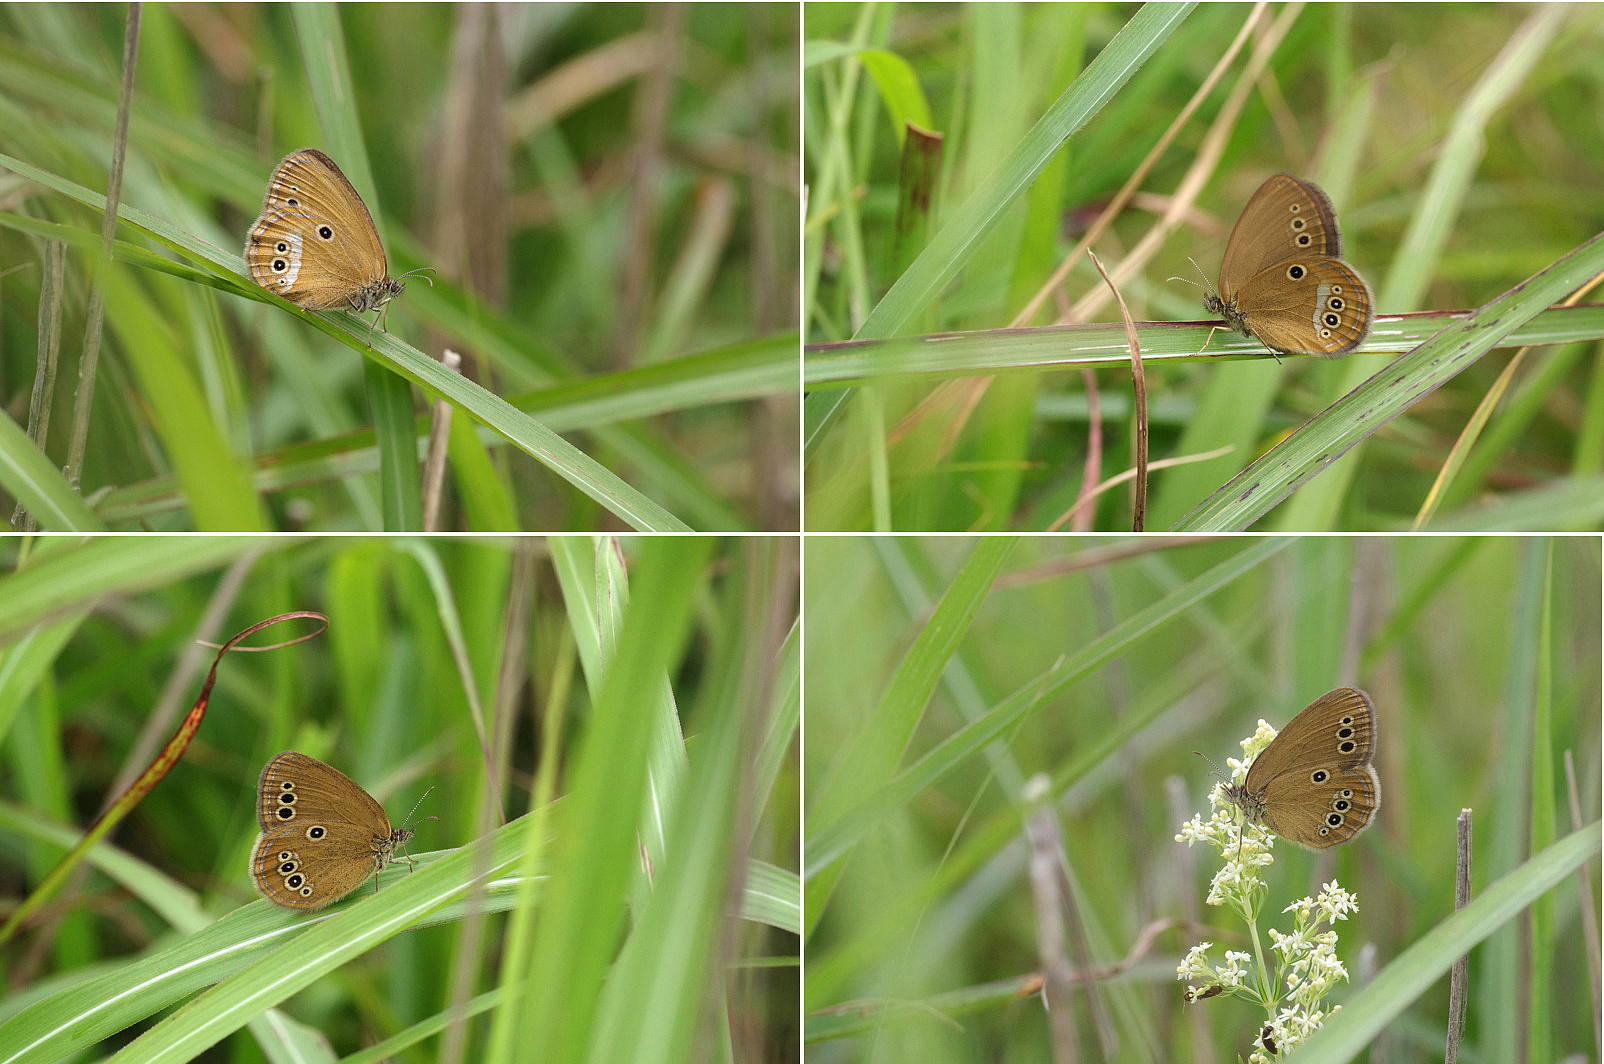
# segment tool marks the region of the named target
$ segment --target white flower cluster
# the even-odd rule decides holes
[[[1207,952],[1214,943],[1204,942],[1192,947],[1178,967],[1178,977],[1182,979],[1196,978],[1208,980],[1212,983],[1231,988],[1241,985],[1247,970],[1245,966],[1252,959],[1250,954],[1240,951],[1226,951],[1225,964],[1222,968],[1210,968],[1207,958]]]
[[[1205,842],[1222,854],[1224,865],[1212,880],[1207,902],[1230,907],[1248,924],[1255,953],[1227,951],[1222,967],[1211,968],[1207,954],[1213,943],[1204,942],[1190,949],[1177,969],[1178,978],[1190,982],[1185,999],[1195,1001],[1230,992],[1261,1003],[1273,1019],[1256,1034],[1249,1064],[1268,1064],[1308,1038],[1337,1008],[1324,1009],[1324,1000],[1337,982],[1349,978],[1336,952],[1338,937],[1332,925],[1358,910],[1356,897],[1334,882],[1323,885],[1316,898],[1302,898],[1283,909],[1295,917],[1291,933],[1267,928],[1275,970],[1273,977],[1268,969],[1270,958],[1259,954],[1258,919],[1266,888],[1257,870],[1272,863],[1273,834],[1254,824],[1240,824],[1240,814],[1223,798],[1221,785],[1210,793],[1211,814],[1207,822],[1197,815],[1181,826],[1176,842]],[[1275,738],[1275,731],[1261,719],[1256,733],[1242,744],[1249,761]],[[1229,761],[1235,783],[1245,779],[1244,762]]]
[[[1214,875],[1206,900],[1209,905],[1232,907],[1251,921],[1262,898],[1262,883],[1256,869],[1271,866],[1274,835],[1262,826],[1243,822],[1240,811],[1223,796],[1224,784],[1216,784],[1209,794],[1211,813],[1207,821],[1196,815],[1182,825],[1174,841],[1187,843],[1204,842],[1224,858],[1224,866]],[[1232,782],[1239,785],[1246,779],[1246,764],[1274,739],[1276,732],[1262,719],[1255,734],[1242,742],[1246,760],[1227,759]]]

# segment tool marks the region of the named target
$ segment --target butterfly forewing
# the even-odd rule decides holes
[[[1328,197],[1318,187],[1281,172],[1267,179],[1248,201],[1232,231],[1221,266],[1219,286],[1221,294],[1230,299],[1247,280],[1272,265],[1290,257],[1302,255],[1340,257],[1341,247],[1337,217]]]
[[[283,160],[270,177],[263,213],[279,208],[302,209],[315,218],[327,220],[340,225],[341,245],[349,249],[342,255],[355,263],[362,263],[370,281],[387,275],[387,258],[369,211],[351,183],[330,157],[317,149],[307,148],[292,153]]]
[[[389,834],[390,826],[386,812],[376,800],[350,778],[332,767],[299,752],[290,751],[274,756],[264,768],[259,779],[259,823],[264,832],[283,825],[274,811],[279,804],[280,782],[293,777],[300,806],[310,804],[321,813],[326,809],[339,809],[338,819],[344,822],[355,822],[382,834]]]

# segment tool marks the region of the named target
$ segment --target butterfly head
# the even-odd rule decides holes
[[[370,347],[373,328],[377,326],[387,332],[384,321],[387,314],[387,305],[392,299],[405,291],[404,277],[433,272],[432,266],[410,271],[395,278],[384,277],[352,292],[349,298],[349,308],[354,314],[376,309],[381,312],[370,326],[368,341]],[[426,280],[432,285],[432,279],[425,276]]]

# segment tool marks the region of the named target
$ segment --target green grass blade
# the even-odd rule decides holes
[[[1297,1053],[1298,1064],[1338,1064],[1357,1058],[1372,1041],[1442,979],[1457,959],[1520,916],[1521,912],[1598,855],[1604,837],[1596,821],[1551,845],[1482,891],[1468,906],[1449,915],[1388,964],[1347,1002]]]
[[[1244,530],[1349,450],[1473,364],[1488,351],[1504,343],[1511,332],[1604,270],[1604,237],[1596,236],[1557,262],[1393,362],[1304,425],[1209,496],[1175,526],[1179,530],[1205,531]]]
[[[1148,3],[1141,8],[1037,122],[1001,164],[944,223],[927,246],[870,313],[857,335],[865,339],[894,335],[957,275],[966,259],[1075,133],[1084,127],[1186,19],[1194,4]]]
[[[689,526],[535,419],[388,333],[373,334],[371,348],[365,347],[368,327],[342,312],[304,312],[248,282],[242,275],[243,260],[235,253],[226,253],[147,213],[125,206],[120,213],[121,221],[190,258],[215,264],[222,273],[233,275],[233,288],[238,294],[275,304],[302,317],[315,327],[380,361],[431,397],[441,396],[473,418],[544,464],[637,531],[689,531]],[[104,210],[104,196],[12,157],[0,154],[0,164],[97,210]]]
[[[1016,201],[1075,133],[1084,127],[1186,19],[1194,4],[1145,3],[1049,109],[1048,109],[1002,163],[952,214],[869,314],[855,335],[860,338],[885,338],[896,334],[939,294]],[[838,414],[846,397],[838,393],[809,394],[804,404],[804,448],[815,443]]]
[[[0,487],[19,501],[33,516],[40,528],[52,531],[96,532],[104,529],[103,523],[86,505],[81,496],[70,487],[61,471],[36,447],[23,428],[4,412],[0,410]]]
[[[834,823],[810,828],[804,847],[804,878],[811,878],[850,849],[887,814],[898,809],[932,783],[967,762],[1049,698],[1104,663],[1137,638],[1172,619],[1208,595],[1250,571],[1294,541],[1284,538],[1252,540],[1251,545],[1143,610],[1137,612],[1068,659],[1033,678],[982,716],[955,732],[914,763],[859,800],[855,808]]]

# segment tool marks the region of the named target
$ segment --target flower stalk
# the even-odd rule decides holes
[[[1177,842],[1202,842],[1214,848],[1224,862],[1211,881],[1206,902],[1224,908],[1242,921],[1253,952],[1225,950],[1223,963],[1215,966],[1208,957],[1213,944],[1205,941],[1191,948],[1177,969],[1178,978],[1189,982],[1185,997],[1190,1002],[1228,993],[1251,1001],[1264,1010],[1265,1022],[1255,1036],[1249,1064],[1265,1064],[1308,1038],[1339,1006],[1327,1006],[1325,1000],[1338,981],[1347,979],[1347,971],[1338,958],[1336,924],[1358,909],[1356,897],[1334,881],[1323,885],[1315,897],[1298,899],[1280,911],[1293,916],[1291,931],[1259,927],[1268,891],[1263,872],[1273,864],[1274,835],[1261,825],[1246,821],[1225,795],[1226,783],[1211,789],[1209,820],[1194,815],[1176,835]],[[1245,758],[1227,760],[1234,785],[1241,786],[1252,760],[1275,738],[1275,730],[1262,720],[1254,735],[1242,743]]]

